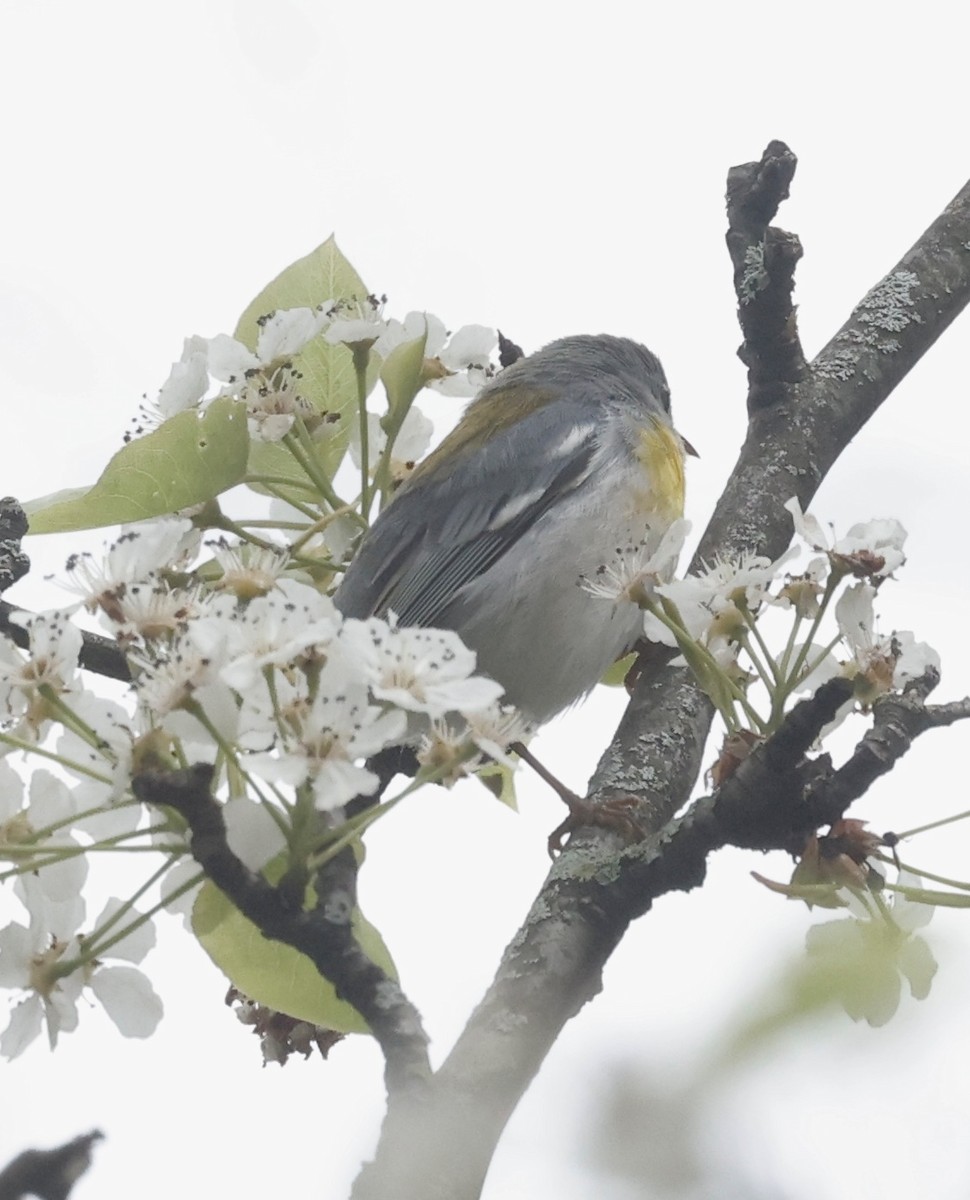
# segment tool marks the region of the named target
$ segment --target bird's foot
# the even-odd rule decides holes
[[[549,835],[547,846],[550,857],[554,859],[562,851],[564,838],[581,828],[594,826],[609,829],[621,834],[626,842],[631,843],[641,839],[645,834],[635,815],[637,802],[634,796],[623,796],[593,803],[581,798],[548,771],[522,743],[513,743],[509,747],[546,782],[551,786],[569,809],[567,817]]]
[[[618,832],[629,844],[643,838],[644,831],[636,817],[637,800],[631,795],[595,803],[591,803],[574,795],[569,799],[560,793],[570,809],[567,817],[549,835],[547,846],[550,857],[554,859],[562,851],[564,839],[582,827],[600,827]]]

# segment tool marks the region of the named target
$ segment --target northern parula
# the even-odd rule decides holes
[[[650,551],[683,510],[685,441],[672,429],[668,386],[659,360],[643,346],[624,337],[583,335],[563,338],[505,368],[471,403],[457,426],[410,475],[365,536],[336,593],[335,604],[348,617],[395,614],[400,624],[454,629],[477,654],[478,669],[504,686],[507,700],[538,725],[591,691],[612,663],[631,649],[642,629],[642,613],[633,602],[594,596],[583,584],[625,550],[643,545]]]

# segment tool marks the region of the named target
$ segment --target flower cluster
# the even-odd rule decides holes
[[[446,395],[471,398],[496,371],[490,359],[498,341],[494,330],[479,325],[465,326],[449,336],[442,321],[431,314],[411,312],[402,321],[384,318],[385,298],[368,297],[323,302],[315,308],[301,307],[272,311],[258,318],[255,348],[224,333],[208,339],[197,336],[186,338],[180,360],[174,363],[154,402],[158,417],[164,419],[190,408],[202,407],[218,396],[230,396],[245,402],[251,437],[268,442],[280,442],[299,419],[312,426],[319,414],[304,392],[304,366],[314,366],[313,353],[323,353],[325,347],[344,346],[385,361],[396,348],[424,340],[423,383]]]
[[[846,915],[811,926],[806,933],[806,957],[795,964],[788,983],[796,1004],[802,1008],[837,1003],[852,1018],[878,1027],[889,1021],[898,1009],[904,980],[914,1000],[926,999],[938,967],[931,948],[920,932],[932,919],[936,903],[952,903],[955,894],[928,891],[919,875],[896,862],[895,883],[885,878],[887,856],[880,848],[885,842],[864,829],[865,822],[843,819],[824,838],[811,838],[789,884],[777,883],[755,873],[755,878],[772,890],[812,906],[841,909]],[[833,853],[826,843],[836,843],[839,853]]]
[[[843,717],[856,705],[867,707],[880,696],[940,666],[937,652],[907,631],[878,632],[874,603],[879,588],[904,562],[905,531],[897,521],[879,520],[853,526],[843,540],[829,540],[817,520],[804,514],[794,498],[786,506],[793,519],[796,534],[816,555],[798,575],[787,568],[801,550],[795,545],[775,562],[750,553],[733,562],[717,562],[698,574],[667,582],[662,573],[627,575],[620,580],[627,596],[638,598],[644,610],[646,637],[679,649],[723,716],[730,736],[749,729],[759,740],[777,729],[793,697],[814,690],[829,678],[840,675],[854,681],[854,698],[839,716]],[[769,646],[758,617],[788,609],[792,623],[776,654]],[[767,703],[759,708],[753,684],[760,684]],[[824,621],[833,614],[836,629],[826,634]]]
[[[504,748],[525,732],[513,711],[500,706],[501,686],[475,674],[475,657],[452,631],[400,629],[394,619],[344,620],[329,596],[376,503],[383,504],[430,445],[431,423],[414,402],[425,386],[452,397],[471,397],[495,372],[496,331],[478,325],[448,333],[438,317],[413,311],[401,321],[385,315],[386,300],[352,284],[356,274],[331,241],[286,270],[243,315],[236,336],[190,337],[134,436],[116,458],[124,487],[145,480],[139,499],[150,507],[184,473],[200,502],[175,516],[126,526],[102,556],[78,552],[66,565],[71,604],[37,615],[13,614],[29,644],[26,651],[0,638],[0,874],[25,915],[0,929],[0,983],[19,993],[0,1051],[17,1054],[46,1023],[51,1042],[77,1023],[77,1000],[83,991],[100,1001],[125,1034],[145,1035],[159,1018],[160,1002],[133,966],[104,966],[105,956],[138,960],[149,948],[154,914],[186,910],[201,881],[180,818],[147,809],[133,798],[131,781],[144,771],[211,763],[231,850],[254,871],[281,857],[297,872],[322,860],[348,827],[343,809],[353,798],[373,796],[379,781],[366,762],[386,747],[408,741],[423,764],[419,778],[451,782],[495,758],[510,768]],[[130,900],[113,902],[92,925],[87,919],[88,868],[114,850],[152,863],[150,876]],[[79,669],[82,622],[94,618],[108,636],[130,685],[112,699],[94,693]],[[244,481],[259,506],[236,521],[221,508],[221,492]],[[324,277],[344,285],[341,296],[283,308],[280,297],[316,295]],[[133,499],[111,484],[97,514],[104,525]],[[25,790],[9,762],[34,754],[45,761]],[[371,412],[369,397],[379,379],[386,396]],[[222,482],[208,491],[210,471],[226,467]],[[69,515],[70,529],[92,523]]]
[[[138,1037],[152,1032],[161,1006],[144,976],[131,966],[104,966],[106,955],[138,961],[151,945],[151,915],[186,898],[199,881],[178,822],[147,811],[130,797],[130,779],[145,767],[206,762],[216,766],[231,849],[254,870],[281,852],[308,857],[343,822],[343,807],[356,796],[372,795],[379,781],[364,761],[389,745],[423,740],[430,778],[452,777],[456,761],[466,770],[481,755],[484,727],[499,728],[501,686],[475,674],[475,657],[451,631],[399,628],[394,619],[345,620],[325,593],[291,568],[286,552],[227,543],[203,545],[186,517],[126,527],[102,559],[74,557],[68,586],[80,597],[73,609],[22,619],[31,637],[27,653],[0,641],[0,709],[5,717],[0,742],[7,753],[39,751],[59,764],[63,779],[42,768],[33,773],[28,791],[8,763],[0,760],[0,853],[27,919],[0,928],[0,983],[23,994],[0,1041],[0,1053],[18,1054],[46,1023],[51,1042],[77,1024],[77,1000],[86,988],[125,1033]],[[154,887],[158,896],[145,912],[115,900],[90,927],[85,926],[84,888],[91,858],[109,848],[155,851],[157,868],[139,896]],[[88,610],[124,651],[134,677],[126,701],[109,701],[85,690],[77,667],[82,634],[70,616]],[[455,742],[451,761],[438,767],[428,747],[440,744],[444,725]],[[506,743],[519,734],[509,725]]]
[[[937,652],[907,631],[879,632],[874,603],[881,588],[904,564],[905,529],[894,519],[854,525],[843,539],[829,538],[819,522],[792,499],[786,504],[797,537],[814,555],[799,574],[788,566],[802,551],[796,544],[776,561],[748,554],[733,562],[716,562],[698,574],[670,580],[669,553],[678,554],[684,533],[672,529],[666,554],[628,558],[598,583],[596,594],[637,600],[643,609],[646,636],[678,650],[719,710],[727,730],[721,753],[708,778],[713,787],[721,785],[750,751],[779,728],[793,699],[838,676],[852,681],[852,697],[822,733],[823,738],[855,708],[868,709],[876,700],[939,668]],[[843,819],[827,835],[810,837],[788,885],[756,877],[772,890],[817,906],[848,909],[850,915],[811,927],[807,936],[808,958],[796,968],[791,982],[798,1007],[836,1002],[853,1018],[881,1026],[896,1012],[905,980],[914,999],[926,998],[937,967],[931,951],[917,930],[931,919],[935,903],[962,903],[965,897],[924,890],[921,879],[884,853],[889,842],[870,833],[861,820]],[[893,861],[899,870],[896,884],[886,883],[882,864]],[[777,629],[786,611],[790,620],[787,632]]]

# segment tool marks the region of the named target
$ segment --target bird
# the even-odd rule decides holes
[[[505,698],[533,726],[541,725],[588,694],[612,664],[632,649],[642,631],[642,612],[630,599],[604,597],[588,586],[614,558],[640,546],[649,551],[684,510],[684,455],[695,452],[672,425],[669,387],[658,357],[630,338],[602,334],[565,336],[504,368],[470,403],[456,427],[409,475],[363,537],[333,598],[344,617],[395,616],[399,625],[453,629],[477,655],[477,669],[505,687]]]

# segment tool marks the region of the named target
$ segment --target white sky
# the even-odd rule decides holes
[[[639,337],[664,359],[677,422],[703,456],[690,464],[688,514],[701,529],[744,431],[744,388],[721,204],[726,169],[783,137],[801,158],[793,198],[779,218],[806,246],[797,290],[805,348],[811,356],[958,189],[966,175],[966,43],[951,2],[895,9],[879,4],[574,4],[314,3],[310,0],[171,0],[166,4],[5,0],[0,11],[6,180],[0,248],[0,354],[6,381],[2,491],[26,498],[94,480],[143,394],[158,387],[187,334],[227,331],[254,294],[284,266],[336,232],[342,248],[395,314],[427,307],[453,327],[471,320],[498,325],[528,350],[564,333],[609,331]],[[39,1044],[3,1072],[0,1162],[27,1144],[50,1145],[98,1125],[108,1134],[77,1200],[200,1193],[342,1195],[375,1134],[382,1092],[377,1051],[362,1038],[336,1048],[329,1062],[260,1070],[257,1046],[221,1007],[223,980],[173,924],[150,963],[168,1014],[151,1042],[124,1042],[95,1010],[52,1056]],[[710,1162],[743,1165],[769,1194],[884,1200],[915,1194],[964,1197],[968,1186],[970,916],[939,914],[930,928],[942,969],[926,1004],[907,1003],[883,1032],[836,1021],[772,1047],[710,1095]],[[511,1124],[486,1189],[489,1200],[634,1196],[593,1177],[583,1142],[615,1064],[682,1080],[759,996],[787,956],[797,954],[810,917],[750,881],[750,868],[784,879],[789,864],[731,852],[717,857],[702,893],[668,898],[634,928],[608,968],[605,991],[568,1029]],[[366,912],[384,932],[442,1058],[545,874],[544,838],[561,814],[541,785],[523,778],[518,818],[476,792],[431,794],[377,828],[362,882]],[[837,465],[813,509],[843,532],[853,521],[894,514],[910,529],[910,562],[882,606],[889,625],[913,629],[943,653],[945,700],[970,689],[970,661],[963,638],[966,603],[966,319],[917,368]],[[966,807],[966,730],[932,733],[857,812],[883,830]],[[581,786],[622,706],[619,695],[598,696],[545,731],[536,753]],[[967,833],[959,826],[919,840],[910,858],[966,879]],[[72,540],[30,543],[38,576],[60,566]]]

